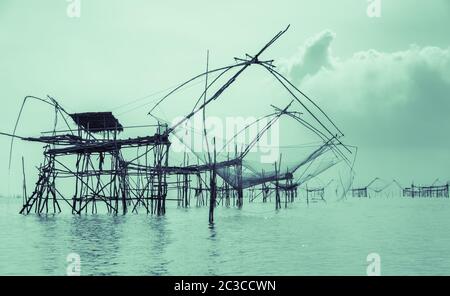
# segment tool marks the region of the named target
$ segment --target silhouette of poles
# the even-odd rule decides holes
[[[213,141],[213,150],[214,148],[213,155],[213,160],[212,169],[210,175],[210,197],[209,218],[209,223],[212,224],[214,223],[214,211],[216,204],[216,192],[217,194],[216,187],[217,186],[216,179],[216,141],[214,136]]]

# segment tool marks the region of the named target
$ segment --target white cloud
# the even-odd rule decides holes
[[[334,33],[330,31],[325,31],[308,40],[303,46],[299,47],[297,54],[282,63],[285,69],[289,74],[291,79],[296,83],[300,82],[304,77],[315,74],[322,69],[333,69],[333,61],[330,49],[330,46],[335,37]]]
[[[288,60],[287,70],[291,79],[321,104],[343,127],[352,140],[373,145],[393,145],[438,146],[450,144],[450,137],[441,133],[450,128],[450,48],[422,47],[415,45],[401,51],[388,53],[371,49],[353,54],[350,58],[342,59],[332,55],[331,44],[335,35],[326,30],[310,40],[299,50],[298,54]]]

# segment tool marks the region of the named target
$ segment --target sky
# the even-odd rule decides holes
[[[345,134],[345,142],[358,147],[355,183],[366,184],[375,177],[400,180],[405,185],[413,181],[427,184],[438,178],[443,182],[450,180],[450,118],[448,114],[450,107],[450,0],[381,0],[381,17],[368,17],[367,10],[371,3],[365,0],[225,1],[207,1],[81,0],[80,17],[69,17],[67,13],[68,2],[64,0],[0,0],[0,132],[11,132],[21,104],[25,95],[54,96],[69,112],[113,111],[125,125],[153,123],[147,113],[158,95],[150,95],[174,86],[205,69],[206,53],[209,49],[211,68],[232,64],[235,58],[256,52],[276,33],[290,24],[290,30],[264,54],[264,58],[273,59],[281,71],[325,109]],[[268,75],[252,69],[231,89],[220,105],[211,108],[210,114],[220,116],[258,116],[268,111],[270,103],[281,107],[290,101]],[[37,175],[36,167],[42,159],[42,145],[16,142],[12,168],[8,171],[9,138],[0,137],[0,194],[20,194],[22,180],[21,159],[24,155],[29,186],[33,184]],[[35,102],[26,105],[17,134],[31,137],[52,128],[53,111]],[[165,106],[168,119],[188,113],[189,100],[178,99]],[[281,125],[280,142],[287,143],[294,138],[302,140],[294,128]]]

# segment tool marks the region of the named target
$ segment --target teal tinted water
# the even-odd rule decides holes
[[[307,206],[300,202],[275,212],[273,204],[245,204],[243,211],[232,208],[219,207],[216,212],[216,225],[212,228],[207,225],[207,208],[178,209],[169,207],[166,217],[154,217],[144,214],[120,216],[113,216],[104,214],[76,216],[65,214],[43,217],[18,215],[21,200],[13,198],[0,198],[0,274],[12,275],[17,274],[64,275],[66,271],[66,255],[74,251],[81,256],[81,275],[114,275],[291,275],[366,275],[366,258],[369,253],[376,252],[381,256],[381,271],[383,275],[413,275],[450,274],[450,200],[416,200],[396,198],[386,199],[352,200]]]

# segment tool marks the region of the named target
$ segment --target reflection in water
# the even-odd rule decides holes
[[[41,234],[41,239],[39,245],[41,245],[36,248],[40,254],[35,258],[41,262],[46,274],[54,274],[61,270],[61,260],[54,260],[56,256],[62,259],[59,253],[58,246],[52,243],[60,234],[61,226],[57,221],[57,217],[53,214],[46,214],[48,215],[36,216],[34,217],[37,222],[38,227]]]
[[[118,264],[118,253],[123,230],[122,229],[123,223],[126,223],[127,216],[111,215],[86,215],[76,216],[72,216],[70,227],[70,233],[68,249],[68,253],[73,252],[80,254],[82,265],[82,274],[115,274],[114,270],[114,266]]]
[[[207,238],[209,242],[208,249],[208,272],[206,272],[210,275],[217,275],[221,272],[217,269],[218,263],[218,261],[220,257],[219,246],[218,247],[219,240],[217,236],[217,232],[216,227],[218,227],[213,224],[209,224],[208,228],[209,230],[209,234],[208,238]]]
[[[73,252],[80,254],[82,261],[82,274],[107,274],[112,275],[125,273],[132,275],[146,274],[151,275],[162,275],[168,273],[167,266],[169,262],[166,258],[165,250],[170,241],[170,235],[166,228],[167,218],[142,215],[96,215],[88,216],[72,217],[70,247]]]
[[[152,238],[151,244],[144,246],[144,250],[148,250],[150,256],[149,259],[149,264],[146,269],[146,274],[155,275],[164,275],[168,273],[168,267],[169,261],[166,257],[166,247],[170,242],[170,234],[167,230],[167,220],[165,216],[163,217],[150,217],[149,222],[146,228],[151,231],[146,233]]]
[[[374,252],[381,254],[383,265],[382,272],[386,275],[404,274],[409,275],[431,274],[442,275],[450,274],[450,238],[447,234],[450,224],[448,217],[450,206],[449,200],[414,200],[396,199],[346,200],[341,202],[309,205],[297,202],[289,208],[275,212],[272,204],[246,204],[243,210],[221,207],[216,208],[215,225],[208,225],[208,208],[177,209],[169,208],[165,217],[129,214],[125,216],[104,214],[75,216],[68,214],[41,216],[32,215],[25,217],[16,213],[22,200],[0,198],[0,275],[24,274],[29,275],[64,275],[67,267],[66,256],[73,251],[81,256],[81,274],[140,275],[228,275],[233,274],[274,275],[365,275],[367,254]]]
[[[216,236],[217,234],[216,229],[214,224],[209,224],[208,227],[210,235],[209,234],[209,239],[212,241],[216,241]]]

